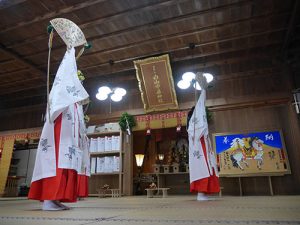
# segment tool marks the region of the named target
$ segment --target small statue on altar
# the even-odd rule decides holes
[[[157,187],[155,183],[153,181],[149,186],[150,189],[157,189]]]
[[[101,189],[106,190],[110,189],[110,186],[108,184],[104,184],[101,188]]]

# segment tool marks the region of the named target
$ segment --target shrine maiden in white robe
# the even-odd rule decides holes
[[[38,147],[35,165],[33,173],[32,182],[45,178],[56,176],[56,163],[54,133],[54,120],[62,113],[62,120],[59,147],[59,153],[58,168],[73,169],[78,172],[82,171],[83,150],[82,147],[86,137],[84,133],[84,121],[82,107],[78,104],[87,99],[89,96],[77,76],[77,68],[75,56],[75,49],[73,48],[67,50],[58,70],[49,96],[50,116],[47,109],[46,121],[43,128]]]
[[[191,118],[189,122],[188,132],[189,142],[189,163],[190,183],[194,182],[194,181],[209,177],[214,174],[212,168],[214,168],[215,173],[218,177],[218,172],[217,167],[216,158],[212,148],[210,140],[208,134],[208,126],[206,116],[205,104],[206,96],[206,91],[203,87],[201,93]],[[207,155],[207,163],[206,161],[200,140],[203,135],[204,137]]]

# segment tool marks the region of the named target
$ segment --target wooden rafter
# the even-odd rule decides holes
[[[131,12],[136,12],[136,10],[148,10],[151,8],[158,8],[168,3],[170,4],[174,4],[174,1],[170,0],[164,0],[159,3],[155,3],[149,4],[142,6],[137,7],[128,9],[118,13],[95,19],[95,20],[79,24],[77,25],[82,29],[83,29],[89,26],[95,26],[95,25],[107,22],[107,21],[118,17],[121,15],[126,15]],[[13,48],[23,46],[23,45],[33,43],[37,41],[38,41],[49,38],[47,34],[42,34],[37,36],[36,36],[26,40],[15,42],[17,43],[13,43],[6,45],[10,48]],[[52,18],[54,17],[49,17]],[[1,35],[1,30],[0,33]],[[102,1],[104,0],[100,0]]]
[[[14,59],[20,62],[26,66],[34,72],[43,76],[44,78],[46,74],[41,70],[34,65],[29,61],[25,59],[24,59],[20,56],[12,51],[7,49],[4,45],[0,43],[0,48],[2,52],[3,52]]]
[[[64,14],[68,13],[87,7],[97,4],[107,0],[88,0],[90,1],[85,1],[76,5],[69,6],[61,9],[57,11],[55,11],[45,14],[41,16],[38,16],[33,19],[28,21],[24,21],[19,23],[14,26],[10,26],[5,28],[3,28],[0,30],[0,34],[20,28],[24,26],[27,26],[34,23],[42,21],[48,19],[54,18]]]
[[[18,4],[20,4],[28,0],[3,0],[1,1],[0,2],[0,10],[1,10],[14,6]]]
[[[148,41],[144,41],[136,42],[129,44],[117,47],[111,49],[107,49],[103,51],[97,51],[92,53],[88,53],[83,56],[83,57],[90,56],[95,54],[104,53],[109,53],[113,51],[123,50],[127,48],[130,48],[139,44],[146,44],[144,43],[152,44],[156,42],[154,41],[158,41],[161,39],[159,38],[153,38]],[[246,19],[242,21],[237,21],[232,23],[226,24],[220,24],[215,27],[217,28],[223,28],[231,24],[238,24],[242,22],[249,21],[247,20],[253,21],[256,19],[265,19],[270,17],[270,15],[261,15],[261,16],[250,18],[252,19]],[[184,37],[184,35],[190,35],[191,33],[183,32],[179,32],[176,34],[169,35],[164,37],[164,39],[173,38],[175,37],[180,38]],[[212,26],[208,27],[206,27],[202,29],[198,29],[197,31],[192,31],[192,35],[193,34],[197,34],[198,32],[211,30],[215,28]],[[19,72],[23,72],[27,70],[28,69],[23,69],[19,71],[14,71],[11,73],[9,74],[15,75],[13,74],[18,74]],[[204,43],[199,47],[202,47],[206,45],[206,44],[210,44],[213,42],[207,42],[209,43]],[[282,13],[284,14],[279,14],[282,15],[286,15],[286,13]],[[41,67],[45,67],[45,65],[41,65],[43,66],[38,66]],[[84,69],[89,69],[88,67]],[[228,41],[228,39],[224,40],[227,41]],[[52,63],[55,64],[55,62]],[[1,77],[1,73],[0,75]]]
[[[198,27],[187,31],[179,31],[168,35],[164,35],[163,40],[166,40],[176,38],[183,38],[190,35],[197,35],[201,33],[224,28],[229,27],[236,25],[237,26],[243,23],[248,22],[250,23],[255,21],[264,20],[269,20],[275,15],[271,13],[267,13],[265,14],[251,17],[227,22],[203,27],[199,28]],[[99,50],[91,53],[87,53],[83,55],[84,57],[96,54],[109,52],[114,51],[122,50],[136,46],[140,44],[145,44],[143,43],[152,44],[157,41],[161,41],[163,37],[159,36],[154,38],[150,38],[146,40],[138,41],[123,45],[115,46],[111,48]],[[144,25],[142,26],[137,26],[133,28],[121,30],[108,34],[102,35],[98,35],[89,39],[89,41],[98,40],[98,41],[105,38],[112,38],[116,35],[122,34],[125,35],[131,32],[144,31],[148,27]],[[37,56],[41,54],[45,54],[45,51],[41,51],[33,54],[27,55],[23,58],[28,58]],[[275,16],[286,16],[290,13],[286,12],[279,13]],[[52,49],[53,51],[64,48],[64,44]],[[171,21],[181,21],[177,18],[176,18]],[[158,24],[162,24],[166,22],[161,22]],[[214,14],[210,14],[211,16]]]
[[[285,59],[287,54],[287,48],[290,42],[291,38],[296,26],[296,17],[298,13],[300,10],[300,5],[299,0],[295,0],[292,13],[290,17],[287,30],[284,41],[282,47],[281,51],[283,55],[283,59]]]
[[[190,17],[195,17],[201,14],[211,12],[215,12],[218,10],[222,10],[231,8],[234,6],[240,6],[251,3],[251,1],[247,0],[237,2],[228,4],[215,7],[216,8],[211,8],[195,12],[189,13],[175,17],[159,20],[161,21],[155,21],[155,25],[159,25],[164,23],[168,23],[171,21],[177,21],[184,20]],[[104,23],[122,16],[124,17],[128,17],[137,11],[127,10],[117,14],[95,19],[92,21],[80,24],[78,24],[80,28],[84,28],[94,26]],[[140,25],[124,29],[119,30],[115,32],[107,33],[101,36],[101,38],[105,37],[109,37],[111,35],[116,35],[120,34],[124,32],[133,31],[139,29],[144,29],[148,26],[153,26],[154,22],[149,23]],[[20,42],[14,43],[7,45],[9,48],[13,48],[18,47],[48,38],[48,36],[44,34],[36,36],[30,39],[24,40]],[[145,11],[152,9],[159,9],[162,5],[167,5],[174,4],[174,1],[165,1],[167,2],[162,2],[158,4],[150,5],[144,7],[140,7],[139,12],[142,10]],[[94,38],[100,38],[98,36]],[[93,38],[90,39],[93,40]]]
[[[285,30],[285,28],[280,28],[282,29],[271,30],[244,35],[236,36],[232,38],[226,38],[221,40],[217,40],[211,41],[205,43],[197,44],[196,47],[203,47],[207,45],[225,43],[223,42],[233,41],[241,39],[249,38],[261,35],[266,35],[277,32],[281,32]],[[126,58],[115,60],[115,64],[123,62],[131,62],[138,59],[143,58],[145,58],[154,55],[166,53],[170,53],[171,54],[178,51],[183,50],[189,49],[189,46],[184,46],[174,49],[170,49],[166,52],[158,51],[149,53],[145,55],[134,56],[130,58]],[[97,63],[97,65],[94,65],[80,68],[83,70],[91,69],[107,65],[107,63]],[[218,51],[219,54],[224,52]],[[269,44],[275,44],[270,42]],[[207,54],[201,54],[204,56]]]

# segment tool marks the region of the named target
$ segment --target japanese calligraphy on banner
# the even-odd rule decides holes
[[[170,63],[168,55],[164,55],[157,57],[153,57],[141,60],[133,61],[136,69],[136,75],[139,83],[139,87],[145,111],[147,112],[168,110],[169,109],[178,109],[178,104],[175,90],[174,85]]]
[[[264,176],[277,175],[281,175],[290,173],[290,168],[283,138],[281,131],[277,130],[278,131],[267,131],[261,132],[241,133],[213,134],[214,148],[218,156],[218,160],[220,171],[220,175],[225,176],[245,176],[260,175]]]

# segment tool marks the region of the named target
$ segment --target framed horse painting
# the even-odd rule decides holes
[[[291,172],[288,160],[288,156],[286,150],[282,133],[280,130],[273,130],[271,131],[264,131],[241,133],[219,133],[213,134],[213,141],[215,152],[217,153],[220,176],[267,176],[288,174]]]

